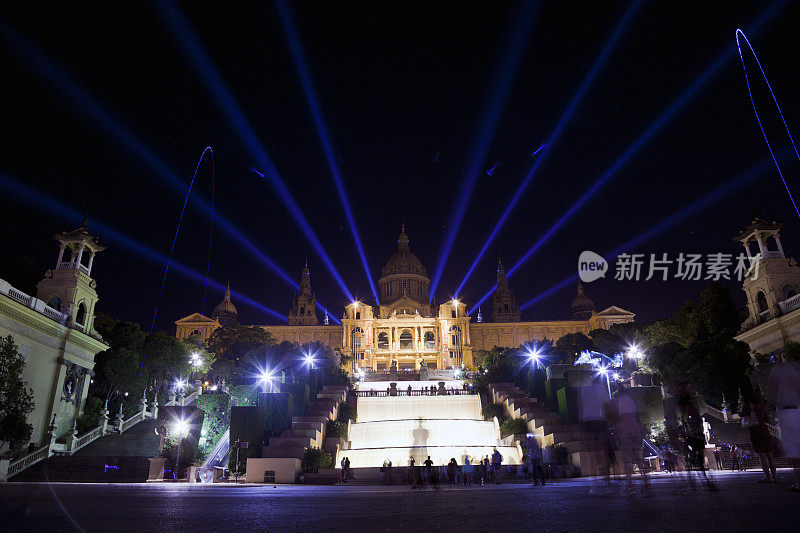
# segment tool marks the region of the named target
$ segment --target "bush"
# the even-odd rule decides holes
[[[303,462],[303,468],[305,472],[318,472],[319,469],[331,468],[333,465],[333,458],[331,454],[318,448],[308,448],[306,450]]]
[[[502,437],[505,437],[509,435],[523,435],[528,433],[528,429],[527,422],[521,418],[509,418],[502,423],[500,427]]]
[[[99,422],[100,412],[103,408],[104,403],[100,398],[94,397],[88,397],[85,402],[84,407],[84,413],[77,421],[78,435],[82,435],[98,426]]]
[[[491,403],[484,406],[482,410],[482,414],[486,420],[491,420],[496,416],[501,424],[505,418],[505,409],[503,403]]]
[[[356,422],[357,418],[357,410],[354,404],[346,402],[340,404],[339,409],[337,420],[346,424],[348,421]]]
[[[348,434],[348,424],[337,420],[329,420],[326,424],[326,437],[339,437],[343,439],[347,440]]]

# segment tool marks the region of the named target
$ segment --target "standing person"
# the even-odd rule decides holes
[[[774,365],[769,375],[768,396],[777,409],[778,423],[781,433],[781,442],[790,467],[794,468],[795,482],[789,488],[793,491],[800,491],[800,365],[795,362],[784,361]]]
[[[722,454],[719,448],[715,448],[713,453],[714,455],[717,470],[723,470]]]
[[[351,468],[351,464],[349,458],[350,457],[345,457],[345,471],[346,469],[345,477],[345,481],[348,479],[354,479],[354,475]]]
[[[433,462],[429,455],[423,464],[425,469],[425,473],[427,477],[430,484],[436,488],[438,488],[437,480],[433,466]]]
[[[741,455],[741,449],[735,444],[733,444],[730,451],[731,461],[731,471],[737,470],[741,471],[740,459]]]
[[[590,377],[578,389],[579,420],[581,428],[581,432],[585,434],[587,440],[593,440],[599,444],[599,449],[605,450],[606,454],[596,454],[598,463],[597,468],[598,475],[604,476],[607,484],[610,484],[610,473],[608,457],[610,453],[610,441],[608,433],[608,427],[605,414],[603,410],[603,402],[607,395],[605,388],[591,382]],[[599,491],[598,481],[594,480],[589,490],[590,495]]]
[[[387,484],[391,485],[392,483],[392,479],[393,475],[392,470],[392,462],[389,458],[387,461],[386,472],[386,476]]]
[[[490,477],[491,471],[490,464],[488,456],[485,456],[482,462],[482,483],[487,485],[490,481]]]
[[[501,482],[501,478],[502,470],[501,472],[502,462],[502,456],[498,450],[495,447],[492,456],[492,469],[494,474],[495,480],[495,484],[499,485]]]
[[[473,467],[470,461],[469,456],[465,456],[464,461],[464,466],[462,467],[463,481],[465,485],[470,485],[472,481]]]
[[[339,482],[346,482],[346,465],[345,458],[343,457],[340,462],[341,468],[341,470],[339,478]]]
[[[417,488],[417,484],[415,464],[415,459],[411,455],[408,462],[408,480],[410,485],[412,489]]]
[[[644,462],[642,458],[642,445],[645,432],[639,420],[638,408],[628,389],[622,389],[616,397],[617,421],[615,432],[618,447],[621,453],[626,479],[625,492],[630,493],[635,492],[632,476],[632,467],[637,464],[642,476],[642,491],[645,492],[649,490]]]
[[[772,451],[773,446],[772,439],[767,426],[767,415],[765,406],[760,400],[760,392],[756,386],[753,391],[753,396],[752,401],[744,401],[741,414],[743,418],[742,425],[747,427],[749,434],[752,448],[754,453],[758,455],[762,469],[764,473],[764,478],[759,483],[776,483],[776,466]]]

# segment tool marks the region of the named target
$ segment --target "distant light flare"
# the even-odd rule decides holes
[[[772,98],[798,160],[800,160],[800,156],[788,126],[776,97],[763,68],[752,46],[747,37],[741,29],[737,29],[735,35],[738,52],[741,60],[750,99],[757,122],[773,161],[786,191],[799,218],[800,218],[800,211],[787,183],[762,124],[753,96],[746,65],[742,53],[739,37],[742,37],[749,48],[757,64]]]
[[[641,0],[635,0],[627,10],[601,52],[593,64],[573,98],[546,142],[541,145],[530,157],[543,152],[535,161],[512,197],[510,201],[460,283],[455,292],[461,292],[468,280],[498,234],[540,167],[544,162],[551,151],[550,147],[557,142],[597,75],[605,64],[613,49],[623,32],[641,4]]]
[[[46,214],[51,215],[70,221],[82,219],[84,215],[80,212],[0,172],[0,185],[15,194],[15,201],[25,201],[31,206]],[[102,237],[110,240],[132,251],[137,258],[142,258],[159,265],[166,265],[169,258],[165,255],[139,242],[96,219],[92,219],[92,225]],[[239,300],[255,309],[266,313],[285,322],[287,317],[261,304],[241,293],[231,290],[232,294]],[[205,276],[182,264],[173,260],[170,266],[186,278],[196,282],[205,283]],[[210,278],[208,282],[211,287],[222,293],[226,290],[227,286]]]
[[[629,159],[653,137],[668,122],[670,118],[696,94],[733,53],[729,48],[719,56],[692,84],[680,97],[673,102],[623,154],[567,211],[521,258],[506,274],[510,277],[519,268],[565,223],[612,177],[627,163]],[[758,28],[787,2],[784,0],[775,4],[763,14],[759,18],[752,26],[751,31]],[[491,294],[492,290],[475,305],[477,306]]]
[[[152,4],[162,19],[175,33],[176,41],[191,61],[212,94],[218,107],[224,116],[236,130],[241,140],[262,171],[266,176],[266,180],[278,194],[286,208],[321,259],[346,297],[352,301],[353,296],[299,206],[296,202],[273,162],[260,142],[257,135],[196,34],[176,3],[167,1],[154,1]]]
[[[105,110],[100,106],[77,85],[51,63],[25,39],[9,26],[0,21],[0,33],[9,45],[25,58],[25,65],[33,67],[40,76],[52,83],[66,96],[73,101],[96,122],[114,137],[140,161],[144,163],[174,189],[182,194],[186,193],[186,184],[153,153],[138,140]],[[296,290],[299,288],[297,282],[268,257],[230,222],[217,212],[216,221],[221,228],[234,238],[237,243],[248,251],[282,279]],[[193,204],[199,207],[206,215],[210,214],[210,206],[201,198],[197,197],[192,199]]]
[[[678,224],[748,184],[772,168],[771,159],[765,159],[750,167],[742,173],[708,193],[689,205],[675,212],[657,224],[609,252],[602,255],[608,260],[612,259],[621,252],[628,252]],[[577,282],[579,278],[577,274],[573,274],[520,306],[521,311],[526,309],[567,287]],[[778,158],[782,159],[789,155],[789,148],[785,147],[778,154]]]
[[[378,294],[366,257],[349,200],[346,193],[344,184],[322,110],[316,93],[308,66],[289,7],[284,0],[278,0],[277,5],[290,48],[312,115],[332,175],[356,245],[367,279],[376,302],[380,304]]]
[[[449,217],[446,231],[432,277],[429,292],[430,300],[433,300],[450,253],[481,171],[482,164],[485,159],[512,85],[527,48],[529,37],[532,30],[533,19],[538,9],[539,3],[533,2],[524,2],[519,13],[515,14],[513,28],[507,34],[506,42],[501,47],[501,65],[491,78],[491,91],[488,104],[483,110],[480,120],[480,128],[473,142],[464,178],[460,186]]]

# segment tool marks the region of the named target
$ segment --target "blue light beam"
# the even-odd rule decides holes
[[[752,92],[746,65],[744,60],[739,39],[741,35],[751,52],[758,66],[763,78],[772,97],[774,103],[798,160],[800,160],[800,156],[788,126],[773,90],[764,70],[749,40],[741,29],[737,29],[735,35],[737,48],[741,61],[747,86],[749,96],[758,125],[771,156],[791,202],[799,218],[800,218],[800,211],[790,190],[779,164],[774,154],[769,140],[763,127],[754,99]]]
[[[483,111],[477,136],[473,140],[473,144],[465,175],[451,211],[445,234],[433,274],[429,291],[430,300],[433,301],[436,291],[473,192],[480,174],[482,165],[488,151],[508,95],[526,50],[532,28],[534,16],[538,10],[539,2],[524,2],[519,13],[513,17],[514,24],[502,49],[502,61],[498,70],[491,78],[491,92],[488,104]]]
[[[371,290],[377,304],[380,304],[378,294],[367,260],[341,174],[325,120],[314,86],[312,79],[289,7],[284,0],[277,0],[277,6],[290,47],[291,51],[318,134],[345,213]]]
[[[29,205],[48,215],[59,215],[55,218],[58,218],[68,221],[80,220],[84,216],[79,211],[0,172],[0,185],[15,195],[15,200],[24,201]],[[93,220],[92,225],[102,236],[130,251],[138,258],[143,258],[155,264],[162,266],[166,265],[169,259],[166,255],[140,243],[123,233],[100,221]],[[282,314],[269,308],[239,292],[232,291],[233,295],[239,300],[253,308],[286,322],[287,318]],[[182,264],[173,260],[170,267],[178,272],[185,278],[198,283],[205,283],[205,276]],[[226,286],[210,278],[207,283],[214,289],[221,293],[226,290]]]
[[[679,223],[696,214],[747,185],[768,171],[772,165],[768,158],[750,167],[736,177],[711,191],[692,203],[677,211],[649,229],[602,256],[609,262],[620,253],[629,252],[646,242],[672,228]],[[544,299],[578,281],[578,274],[573,274],[520,306],[521,311],[526,309]],[[779,159],[789,155],[789,150],[787,146],[778,155]]]
[[[197,36],[177,4],[166,0],[151,2],[161,18],[172,30],[181,49],[190,60],[213,96],[217,105],[224,116],[234,128],[247,149],[267,176],[266,180],[278,194],[285,206],[300,228],[302,232],[319,256],[348,300],[353,302],[353,296],[299,206],[294,199],[277,169],[258,139],[257,135]]]
[[[556,142],[567,125],[599,72],[601,70],[623,32],[641,4],[641,0],[635,0],[629,7],[584,79],[581,85],[546,142],[541,145],[537,150],[531,153],[532,157],[541,152],[540,156],[535,161],[512,197],[508,205],[495,225],[455,292],[460,293],[499,232],[541,165],[542,165],[550,152],[549,147]]]
[[[733,50],[727,49],[688,87],[684,93],[667,108],[650,126],[574,204],[567,211],[522,257],[511,269],[507,271],[507,276],[511,276],[518,269],[553,235],[612,177],[627,163],[629,159],[641,149],[684,105],[690,101],[729,58],[733,54]],[[763,14],[759,18],[751,27],[751,31],[756,30],[782,7],[787,2],[783,1],[777,3]]]
[[[31,66],[39,76],[50,82],[65,96],[75,103],[79,109],[87,114],[100,126],[120,142],[133,156],[151,169],[182,196],[186,191],[185,183],[152,152],[139,141],[104,109],[96,103],[85,91],[51,63],[14,29],[0,21],[0,34],[7,43],[21,55],[26,66]],[[220,227],[241,246],[253,255],[295,290],[299,288],[297,282],[283,271],[279,266],[262,252],[228,220],[217,212],[216,220]],[[192,201],[205,215],[210,215],[210,207],[202,198],[194,197]]]

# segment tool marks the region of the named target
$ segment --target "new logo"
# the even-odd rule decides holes
[[[591,282],[603,277],[608,269],[608,263],[603,257],[596,253],[588,250],[582,252],[579,257],[578,264],[578,270],[579,276],[582,282],[587,283]]]

